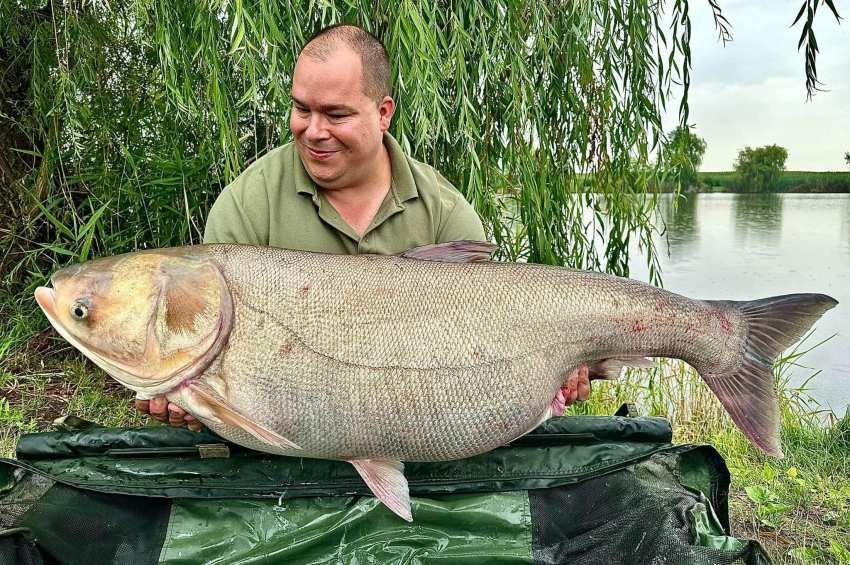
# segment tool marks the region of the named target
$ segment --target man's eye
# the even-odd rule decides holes
[[[330,117],[334,119],[341,119],[346,117],[350,114],[329,114]]]
[[[309,111],[309,110],[303,107],[300,107],[296,106],[295,109],[298,113],[303,113],[301,114],[308,113]]]

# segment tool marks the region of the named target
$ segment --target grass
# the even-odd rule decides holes
[[[701,379],[685,363],[660,359],[654,369],[627,372],[623,378],[613,382],[595,381],[590,400],[569,410],[573,414],[612,414],[624,402],[636,402],[641,413],[669,417],[674,429],[674,442],[711,443],[725,458],[733,477],[730,502],[733,533],[736,537],[761,541],[778,563],[850,563],[850,415],[838,420],[832,413],[821,413],[804,388],[790,388],[788,377],[792,368],[799,370],[804,351],[796,351],[781,360],[776,369],[777,385],[781,389],[782,435],[786,459],[776,460],[756,451],[736,428]],[[15,443],[22,433],[50,430],[54,419],[69,413],[110,426],[138,426],[152,423],[135,412],[132,406],[132,394],[84,359],[42,322],[2,303],[4,326],[0,339],[0,456],[13,457]]]
[[[850,193],[850,171],[844,172],[783,171],[774,189],[775,192],[830,193]],[[737,172],[728,171],[726,172],[698,172],[698,180],[703,186],[702,190],[721,192],[727,191],[736,192],[742,191],[742,185]]]

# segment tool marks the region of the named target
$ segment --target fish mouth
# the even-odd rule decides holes
[[[55,303],[56,301],[54,289],[47,287],[38,287],[35,291],[35,299],[42,311],[46,314],[52,325],[57,325],[54,323],[55,315]]]

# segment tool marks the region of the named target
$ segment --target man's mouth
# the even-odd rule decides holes
[[[326,160],[328,159],[338,152],[338,150],[323,150],[315,149],[309,146],[305,146],[309,155],[312,159],[319,160]]]

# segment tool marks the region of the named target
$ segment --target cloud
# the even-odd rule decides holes
[[[734,40],[725,47],[719,45],[708,3],[695,3],[692,10],[693,30],[693,65],[689,122],[695,125],[695,132],[705,138],[708,146],[702,168],[706,171],[731,170],[738,151],[746,145],[757,146],[775,143],[786,147],[790,153],[786,168],[793,170],[847,170],[842,155],[850,149],[850,25],[838,25],[826,9],[816,17],[815,28],[821,52],[818,61],[818,73],[828,91],[817,94],[812,101],[806,102],[803,55],[796,50],[801,27],[789,28],[799,7],[799,1],[749,0],[745,2],[720,2],[725,14],[733,24]],[[674,109],[664,117],[668,130],[675,126],[678,118]]]

